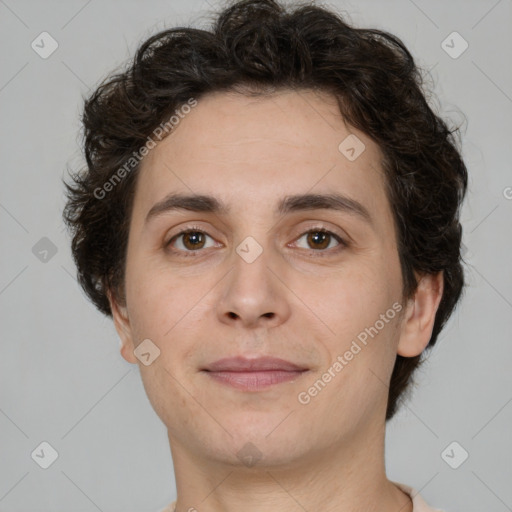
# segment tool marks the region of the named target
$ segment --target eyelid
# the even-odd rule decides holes
[[[335,247],[327,249],[319,249],[319,250],[303,248],[298,248],[302,251],[306,252],[308,256],[315,257],[327,257],[339,254],[342,250],[346,249],[349,245],[345,238],[341,236],[336,232],[320,226],[314,226],[302,232],[299,236],[294,239],[293,244],[296,244],[298,240],[299,240],[310,233],[320,232],[329,234],[338,243]],[[291,246],[288,243],[287,246]]]
[[[342,231],[336,228],[332,228],[327,225],[327,223],[320,221],[309,221],[305,228],[303,225],[300,229],[297,229],[298,235],[293,239],[295,240],[301,236],[312,231],[317,231],[326,232],[331,234],[348,243],[349,237]]]
[[[173,235],[164,243],[164,247],[168,246],[176,239],[182,235],[186,234],[189,232],[199,232],[213,239],[215,238],[208,233],[206,229],[200,226],[196,225],[190,225],[183,228],[179,231]],[[186,252],[190,253],[195,252],[200,252],[200,250],[196,251],[183,251],[179,250],[176,252]]]

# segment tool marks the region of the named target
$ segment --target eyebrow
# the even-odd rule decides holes
[[[279,216],[294,212],[324,209],[344,212],[359,218],[370,225],[373,225],[373,220],[367,208],[356,200],[342,194],[335,193],[331,194],[303,194],[286,196],[280,200],[274,213]],[[213,196],[196,194],[171,193],[152,207],[146,216],[145,223],[170,211],[185,210],[195,212],[210,213],[226,215],[231,211],[230,207]]]

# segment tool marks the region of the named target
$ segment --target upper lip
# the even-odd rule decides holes
[[[248,358],[241,356],[231,357],[221,359],[214,362],[205,367],[204,370],[216,372],[221,371],[243,372],[279,370],[284,371],[303,371],[308,369],[279,358],[269,357]]]

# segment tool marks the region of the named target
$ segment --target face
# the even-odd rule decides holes
[[[270,466],[316,457],[342,446],[358,446],[357,440],[383,425],[390,377],[397,352],[409,355],[421,352],[424,342],[409,334],[400,319],[409,309],[402,302],[402,282],[392,215],[385,193],[380,148],[365,134],[345,124],[331,95],[302,91],[284,91],[257,99],[238,94],[218,93],[202,97],[171,134],[146,155],[139,173],[130,228],[126,268],[126,307],[113,306],[114,320],[122,341],[122,354],[128,361],[139,364],[143,382],[151,404],[168,429],[172,447],[213,460],[239,464],[244,454],[265,460]],[[264,357],[279,358],[295,365],[236,372],[233,367],[215,367],[214,362],[235,356],[250,359]],[[169,194],[210,196],[224,209],[212,210],[210,201],[186,202],[187,208],[161,208]],[[145,339],[153,358],[160,350],[158,357],[146,367],[132,352]],[[344,197],[335,209],[331,203],[302,195]],[[359,139],[344,140],[352,133]]]

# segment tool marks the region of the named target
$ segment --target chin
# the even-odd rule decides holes
[[[207,449],[209,453],[209,457],[218,462],[241,469],[246,468],[251,471],[270,468],[281,469],[292,467],[296,464],[297,459],[305,455],[302,450],[303,446],[298,445],[296,442],[284,443],[280,441],[276,444],[254,440],[240,440],[237,442],[232,442],[228,447],[224,444],[216,449],[216,447],[209,445]]]
[[[230,429],[226,423],[225,427],[231,435],[222,435],[215,439],[211,437],[205,441],[205,450],[209,452],[210,456],[231,465],[252,468],[286,466],[305,454],[307,450],[304,440],[312,437],[285,426],[286,422],[281,422],[285,416],[280,415],[278,422],[267,418],[256,423],[245,424],[245,429],[239,422]]]

